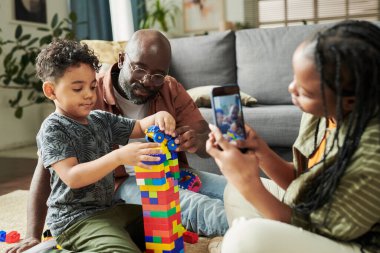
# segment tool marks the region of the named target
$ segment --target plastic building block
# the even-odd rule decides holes
[[[193,232],[187,231],[183,233],[183,238],[186,243],[188,243],[193,244],[198,242],[198,234],[197,234]]]
[[[200,178],[195,174],[194,173],[187,170],[181,170],[180,173],[180,177],[178,181],[179,187],[183,189],[186,189],[191,191],[198,192],[200,189],[202,185]]]
[[[0,242],[4,242],[6,238],[6,232],[2,230],[0,232]]]
[[[177,148],[177,144],[175,144],[175,138],[172,137],[172,136],[164,134],[159,128],[158,126],[152,126],[145,130],[146,138],[146,140],[152,142],[163,143],[171,151],[175,150]]]
[[[6,243],[15,243],[20,241],[20,234],[16,231],[12,231],[8,233],[7,232],[6,239]]]

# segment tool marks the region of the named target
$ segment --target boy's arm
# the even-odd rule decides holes
[[[131,143],[113,151],[95,160],[82,163],[78,163],[77,157],[70,157],[55,163],[51,165],[63,182],[72,189],[76,189],[95,183],[113,171],[117,166],[124,164],[137,165],[144,168],[149,168],[149,166],[142,163],[142,161],[159,161],[160,157],[150,156],[150,154],[156,154],[161,153],[161,150],[156,148],[161,145],[157,143]]]

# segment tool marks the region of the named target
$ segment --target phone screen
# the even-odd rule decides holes
[[[217,126],[221,131],[225,139],[229,141],[234,140],[241,140],[245,139],[245,135],[244,122],[242,110],[241,101],[239,93],[233,94],[225,94],[213,95],[213,101],[214,119]]]

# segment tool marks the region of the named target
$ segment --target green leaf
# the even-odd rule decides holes
[[[34,96],[34,93],[36,92],[32,91],[31,91],[28,96],[27,98],[28,100],[32,100]]]
[[[23,108],[21,107],[17,107],[16,111],[15,109],[15,114],[14,114],[16,118],[20,119],[21,117],[22,119],[23,112]]]
[[[36,81],[38,82],[34,82],[33,81],[32,86],[36,91],[41,92],[42,92],[42,82],[40,81]]]
[[[21,56],[21,61],[20,61],[23,66],[24,66],[28,65],[31,61],[30,62],[29,55],[27,54],[25,54]]]
[[[70,20],[74,23],[78,22],[77,21],[77,16],[75,12],[70,12],[69,17]]]
[[[51,28],[55,28],[58,22],[58,14],[56,13],[53,17],[51,23]]]
[[[46,97],[39,96],[35,101],[35,103],[40,104],[45,102],[46,101]]]
[[[13,100],[9,100],[9,102],[12,108],[13,107],[14,107],[18,104],[22,97],[22,92],[23,91],[19,90],[15,99]]]
[[[41,27],[37,28],[37,30],[42,31],[49,32],[50,30],[48,28],[44,27]]]
[[[15,84],[22,85],[26,82],[25,81],[22,77],[17,77],[13,79],[13,81]]]
[[[20,41],[29,40],[31,38],[31,34],[27,34],[25,35],[24,35],[19,39]]]
[[[19,39],[22,34],[23,30],[22,26],[20,25],[19,24],[16,28],[15,33],[15,38],[18,39]]]
[[[61,30],[63,29],[58,28],[54,30],[53,33],[53,37],[56,37],[57,38],[61,36],[63,31]]]
[[[38,38],[36,38],[38,37],[34,38],[27,43],[26,46],[28,47],[35,43],[37,40],[38,42]]]
[[[43,37],[40,39],[40,46],[42,46],[48,44],[52,41],[53,37],[52,35],[48,35]]]

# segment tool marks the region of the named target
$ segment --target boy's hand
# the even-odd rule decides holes
[[[28,237],[22,240],[17,244],[13,246],[5,251],[7,253],[16,253],[25,251],[35,246],[41,242],[36,238],[32,237]]]
[[[163,152],[158,148],[162,145],[158,143],[147,143],[135,142],[126,145],[119,149],[118,156],[121,164],[127,164],[133,166],[137,166],[148,169],[151,167],[141,161],[159,161],[160,159],[159,157],[149,156],[152,154],[160,154]]]
[[[154,118],[155,124],[159,126],[160,130],[166,132],[164,133],[174,137],[175,136],[175,132],[176,124],[174,117],[172,115],[165,111],[161,111],[156,113]]]

